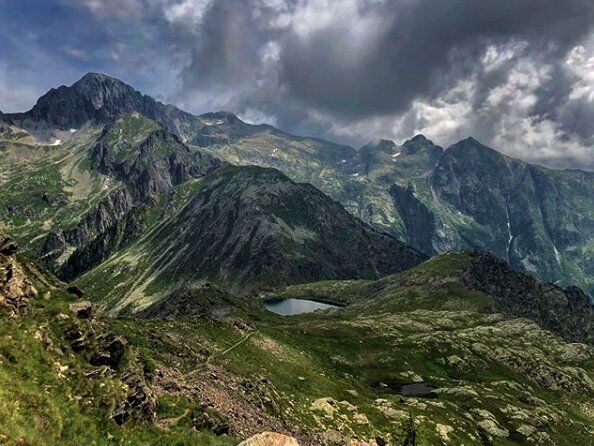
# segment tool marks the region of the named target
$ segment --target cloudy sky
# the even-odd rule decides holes
[[[196,113],[217,110],[231,110],[249,122],[266,122],[294,133],[318,136],[358,146],[378,136],[400,142],[420,132],[444,147],[470,135],[507,154],[552,167],[594,169],[594,0],[577,0],[297,0],[0,0],[0,110],[7,112],[27,110],[48,88],[72,83],[88,71],[106,72],[157,98]]]

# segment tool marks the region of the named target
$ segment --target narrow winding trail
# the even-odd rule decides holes
[[[208,357],[205,364],[209,364],[213,358],[220,356],[222,356],[228,353],[240,345],[244,343],[255,333],[255,331],[250,333],[244,338],[235,344],[224,351],[219,353],[214,354]]]

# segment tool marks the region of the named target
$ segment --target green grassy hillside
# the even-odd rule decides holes
[[[289,317],[278,316],[265,310],[259,301],[236,298],[210,286],[191,288],[155,303],[134,318],[106,319],[94,307],[92,316],[68,307],[77,298],[32,265],[3,255],[3,272],[9,262],[17,273],[9,282],[14,295],[16,279],[22,292],[16,307],[4,291],[0,307],[7,311],[0,325],[0,436],[24,444],[233,444],[265,429],[296,436],[302,445],[345,444],[350,438],[394,445],[414,444],[423,445],[464,444],[501,445],[544,444],[569,445],[588,444],[594,433],[594,348],[586,343],[570,343],[531,320],[502,311],[501,300],[509,297],[494,289],[494,296],[476,289],[482,285],[473,280],[473,264],[485,269],[485,258],[458,253],[438,257],[406,272],[377,281],[324,282],[291,288],[276,297],[319,297],[349,305],[338,309]],[[539,295],[524,294],[545,306],[548,301]],[[568,318],[557,318],[560,325],[568,324]],[[495,263],[490,274],[501,273]]]

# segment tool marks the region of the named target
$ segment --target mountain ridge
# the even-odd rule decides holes
[[[594,271],[590,265],[594,259],[594,211],[588,197],[594,193],[594,173],[578,170],[553,170],[510,158],[470,137],[444,149],[420,134],[400,145],[388,140],[379,141],[385,150],[372,150],[373,143],[360,151],[319,139],[294,136],[267,125],[250,125],[228,112],[216,112],[195,116],[150,100],[122,82],[92,73],[82,84],[116,83],[115,93],[106,96],[120,98],[116,93],[129,94],[132,99],[114,103],[113,112],[146,113],[179,138],[181,142],[234,164],[278,168],[298,182],[309,182],[342,204],[352,214],[430,255],[450,249],[484,249],[510,261],[516,268],[533,273],[544,279],[567,285],[572,283],[594,293]],[[54,144],[67,144],[79,134],[61,130],[50,140]],[[486,178],[493,186],[486,195],[475,193]],[[71,86],[52,91],[70,97]],[[143,109],[145,99],[157,109],[149,112]],[[109,121],[113,115],[106,111],[100,118]],[[521,208],[532,208],[528,214],[522,216]],[[494,219],[487,218],[489,209],[494,209]],[[37,124],[29,121],[33,134]],[[525,172],[525,182],[521,182],[520,172]],[[79,116],[76,125],[85,120]]]
[[[109,306],[120,311],[129,305],[133,308],[158,298],[191,281],[212,281],[226,291],[241,295],[282,287],[288,284],[333,278],[375,278],[410,267],[424,260],[425,256],[392,237],[374,229],[347,213],[340,205],[309,184],[296,183],[276,169],[247,166],[224,165],[204,178],[192,198],[175,215],[159,224],[140,240],[81,277],[77,282],[95,296],[105,296]],[[126,271],[126,275],[120,279],[113,269]]]

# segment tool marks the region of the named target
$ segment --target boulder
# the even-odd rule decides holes
[[[478,423],[478,427],[479,431],[482,431],[492,436],[502,438],[509,438],[509,431],[505,429],[500,427],[493,419],[484,419]]]
[[[91,364],[97,366],[106,365],[112,368],[117,368],[125,353],[127,345],[127,341],[123,338],[119,336],[108,336],[101,344],[98,350],[91,356],[90,361]]]
[[[13,255],[18,251],[18,247],[16,243],[11,238],[2,236],[1,238],[0,236],[0,254],[7,256],[9,256]]]
[[[269,432],[263,432],[252,437],[240,443],[238,446],[299,446],[298,441],[293,437],[277,433]]]
[[[83,319],[88,319],[92,318],[93,314],[93,305],[88,301],[81,301],[70,304],[69,308],[72,313],[77,317]]]

